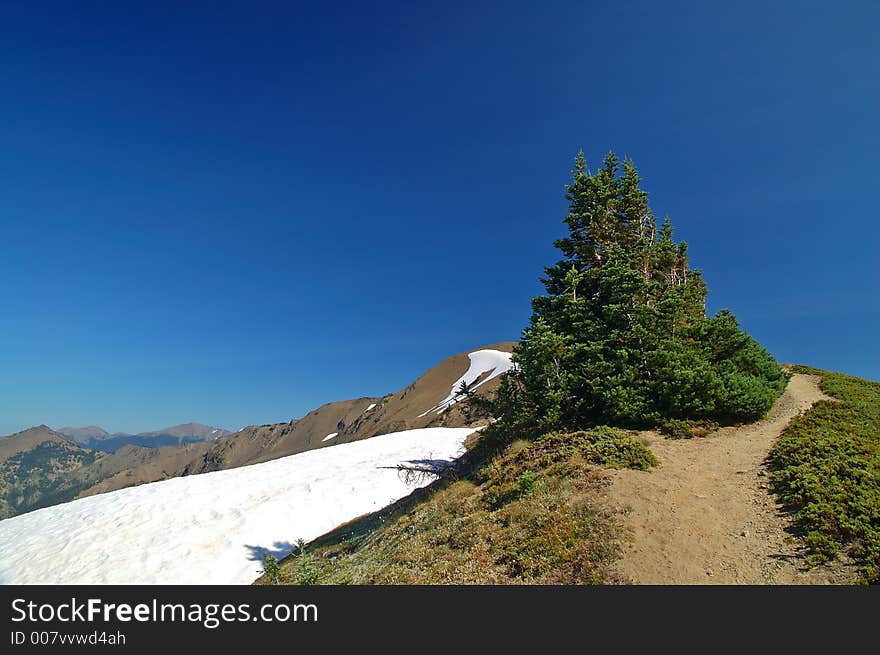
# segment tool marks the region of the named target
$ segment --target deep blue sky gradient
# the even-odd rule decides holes
[[[878,274],[880,164],[880,53],[876,41],[880,4],[868,2],[522,2],[205,4],[181,3],[5,3],[0,15],[0,435],[35,424],[99,424],[110,430],[140,431],[191,420],[227,427],[291,419],[326,401],[395,391],[448,354],[515,337],[526,324],[542,267],[557,259],[551,242],[563,233],[563,186],[578,148],[595,164],[609,148],[636,160],[658,216],[669,215],[709,284],[711,310],[728,307],[778,358],[880,379]]]

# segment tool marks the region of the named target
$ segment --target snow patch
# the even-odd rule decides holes
[[[255,465],[156,482],[80,499],[0,521],[0,584],[248,584],[260,574],[262,555],[267,552],[280,558],[289,552],[298,538],[310,540],[353,518],[379,509],[409,494],[413,489],[396,470],[382,468],[417,460],[452,460],[463,452],[464,439],[474,430],[467,428],[427,428],[400,432],[314,450]]]
[[[338,432],[334,432],[329,434],[322,439],[322,442],[325,442],[338,436]]]
[[[471,388],[475,389],[509,370],[512,366],[511,353],[488,349],[473,352],[468,355],[470,362],[468,370],[457,380],[453,384],[449,395],[436,405],[418,416],[421,418],[433,411],[439,414],[457,402],[459,389],[463,381],[470,386],[482,375],[489,372],[489,375],[479,383]]]
[[[370,411],[376,407],[376,403],[372,403],[365,409],[363,413]]]

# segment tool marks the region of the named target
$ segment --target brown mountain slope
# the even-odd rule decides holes
[[[76,497],[82,497],[178,476],[191,462],[200,460],[211,446],[208,442],[201,442],[178,446],[168,446],[156,448],[128,445],[113,453],[108,453],[89,466],[75,473],[75,477],[89,484]]]
[[[41,425],[0,439],[0,519],[69,500],[84,486],[70,479],[72,474],[90,465],[100,456],[96,452],[82,448],[46,426]]]
[[[69,440],[45,425],[39,425],[5,437],[0,437],[0,463],[4,462],[15,455],[28,451],[41,444],[47,442],[59,444],[72,444]]]
[[[380,398],[365,398],[329,403],[290,423],[248,427],[236,434],[218,441],[206,455],[203,464],[187,472],[203,472],[257,463],[317,448],[354,441],[392,432],[431,426],[459,427],[465,425],[465,419],[454,405],[447,411],[441,413],[431,412],[420,416],[448,396],[455,381],[469,369],[469,353],[462,353],[446,359],[428,371],[403,390]],[[495,350],[510,353],[513,343],[501,343],[476,350]],[[478,388],[477,393],[484,394],[494,389],[498,383],[497,378]]]
[[[81,495],[90,495],[174,476],[195,474],[259,463],[317,448],[354,441],[392,432],[431,426],[461,427],[467,423],[456,404],[444,412],[429,411],[450,394],[454,383],[470,368],[469,353],[484,350],[511,351],[513,343],[505,342],[459,354],[442,361],[403,390],[380,398],[369,397],[328,403],[292,422],[248,427],[208,444],[192,444],[184,454],[178,449],[158,449],[149,459],[125,472],[118,473],[83,491]],[[477,393],[485,394],[497,387],[500,378],[495,378],[477,388]]]
[[[209,443],[196,443],[180,447],[173,446],[157,448],[127,445],[112,453],[97,451],[76,444],[69,438],[44,426],[37,426],[6,437],[0,437],[0,518],[67,501],[76,498],[179,475],[186,466],[201,457],[209,448]]]

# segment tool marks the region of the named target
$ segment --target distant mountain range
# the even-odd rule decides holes
[[[163,446],[178,446],[197,442],[212,441],[230,434],[228,430],[196,423],[185,423],[155,431],[132,434],[118,432],[111,434],[99,426],[74,427],[62,427],[56,431],[65,436],[78,445],[91,449],[112,453],[128,445],[156,448]]]
[[[314,449],[323,448],[395,432],[431,427],[462,427],[472,424],[455,400],[462,380],[480,395],[495,390],[502,374],[510,368],[512,343],[503,343],[446,358],[401,391],[380,397],[369,397],[328,403],[291,422],[246,427],[236,432],[191,422],[141,434],[110,433],[98,426],[65,427],[55,431],[44,424],[0,439],[0,519],[79,498],[161,480],[260,463]]]

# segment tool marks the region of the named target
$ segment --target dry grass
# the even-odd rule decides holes
[[[483,465],[473,467],[466,477],[440,480],[387,509],[344,526],[307,546],[302,554],[281,562],[279,583],[368,584],[595,584],[609,581],[611,563],[617,558],[620,528],[610,514],[598,508],[597,494],[605,483],[602,465],[647,467],[654,458],[641,444],[622,432],[599,428],[589,432],[546,435],[534,441],[516,441]]]

